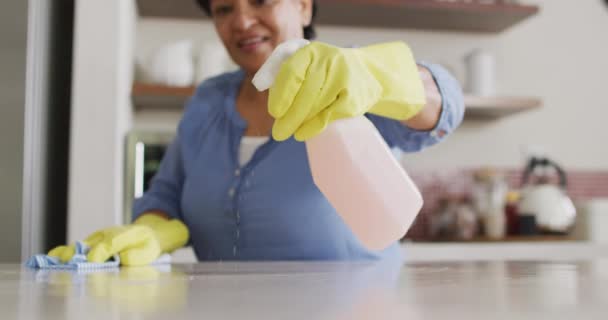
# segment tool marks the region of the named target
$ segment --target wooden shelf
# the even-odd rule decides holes
[[[495,119],[511,115],[517,113],[536,109],[542,107],[542,102],[539,98],[531,97],[484,97],[465,95],[465,106],[466,104],[465,118],[482,120]]]
[[[153,109],[176,110],[183,110],[187,98],[193,94],[195,89],[193,86],[185,87],[171,87],[153,84],[135,83],[132,88],[132,97],[135,108],[140,109]]]
[[[182,87],[173,87],[162,85],[155,84],[135,83],[132,89],[132,94],[135,96],[141,96],[145,95],[154,96],[189,96],[193,94],[194,90],[194,86]]]
[[[539,6],[503,3],[499,0],[489,4],[478,1],[447,0],[319,0],[317,21],[318,25],[332,25],[360,27],[396,28],[477,32],[500,32],[538,13]],[[138,9],[141,16],[148,17],[154,17],[188,19],[208,19],[204,13],[193,0],[137,0]]]
[[[539,108],[542,104],[541,99],[530,97],[481,97],[465,95],[465,102],[466,108],[465,119],[487,120],[494,119],[525,111]],[[170,87],[161,85],[137,83],[132,87],[132,96],[136,109],[152,109],[179,110],[183,109],[186,99],[193,94],[195,89],[193,86],[185,87]]]

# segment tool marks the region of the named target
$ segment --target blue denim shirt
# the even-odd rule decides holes
[[[373,252],[364,248],[312,181],[304,143],[289,139],[281,143],[272,139],[258,148],[249,162],[243,168],[237,163],[240,141],[246,128],[246,123],[236,110],[236,96],[244,75],[242,70],[217,76],[202,83],[188,102],[175,139],[168,148],[158,171],[146,193],[135,201],[133,219],[146,211],[158,210],[183,221],[190,230],[190,242],[199,260],[339,260],[372,259],[400,254],[398,242],[381,252]],[[442,111],[437,127],[429,131],[414,131],[397,121],[373,115],[367,115],[390,146],[400,148],[404,151],[417,151],[440,141],[460,124],[464,111],[462,92],[456,80],[438,65],[423,64],[432,72],[443,99]]]

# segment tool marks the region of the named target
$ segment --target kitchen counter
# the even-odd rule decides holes
[[[468,319],[605,319],[608,300],[608,260],[585,260],[576,262],[506,261],[432,263],[415,263],[404,265],[399,261],[387,261],[379,263],[291,262],[178,264],[162,267],[125,268],[93,272],[35,271],[16,265],[0,265],[0,307],[3,319],[246,319]]]
[[[558,261],[587,260],[601,258],[608,258],[608,244],[593,243],[584,241],[558,241],[536,242],[529,241],[517,242],[498,242],[407,242],[402,245],[404,255],[407,259],[408,263],[415,262],[454,261],[499,261],[508,260],[527,261],[531,260]]]
[[[408,263],[428,262],[486,261],[493,261],[514,260],[521,261],[532,260],[555,261],[585,260],[601,258],[608,258],[608,243],[596,243],[585,241],[540,241],[502,242],[498,241],[492,242],[408,242],[401,243],[403,254]],[[176,251],[173,255],[173,261],[181,263],[193,263],[197,261],[192,249],[188,247]]]

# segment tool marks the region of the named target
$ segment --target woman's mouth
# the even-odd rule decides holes
[[[269,37],[257,36],[256,37],[252,37],[241,40],[237,43],[238,48],[246,52],[251,52],[255,51],[263,44],[269,40]]]

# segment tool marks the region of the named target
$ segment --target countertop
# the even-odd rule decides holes
[[[608,260],[584,260],[580,261],[503,261],[432,263],[413,263],[405,265],[400,261],[346,263],[334,262],[264,262],[177,264],[160,267],[124,268],[93,272],[39,271],[26,269],[18,265],[0,265],[0,308],[3,319],[245,319],[483,319],[605,319],[608,313]]]
[[[407,242],[401,243],[403,256],[406,257],[408,263],[429,262],[441,261],[445,262],[476,261],[515,261],[541,260],[546,261],[560,261],[583,260],[602,258],[608,259],[608,243],[595,243],[587,241],[576,241],[552,241],[478,242]],[[193,263],[197,261],[192,249],[188,247],[173,252],[173,261],[181,263]]]

